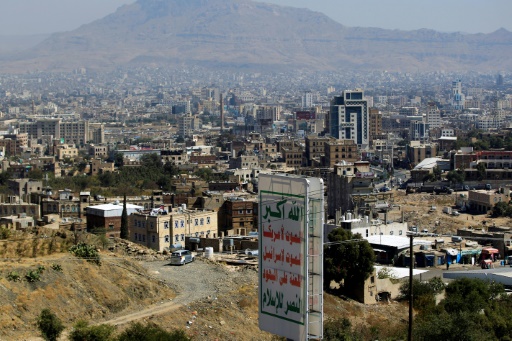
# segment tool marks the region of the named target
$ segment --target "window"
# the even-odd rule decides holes
[[[179,234],[175,235],[175,241],[178,242],[179,240],[179,235],[177,235]]]
[[[196,218],[194,220],[194,226],[198,226],[199,220],[200,219]]]
[[[109,230],[113,230],[114,228],[114,224],[109,224]]]
[[[169,222],[164,222],[164,229],[168,229],[169,227]]]
[[[180,227],[184,228],[185,226],[185,222],[186,221],[182,220],[180,222]]]
[[[402,235],[402,230],[399,230],[399,235]]]
[[[155,243],[155,235],[152,235],[152,243]]]
[[[181,234],[181,241],[184,241],[185,239],[185,238],[184,234]]]
[[[390,231],[390,235],[393,235],[394,233],[394,231]]]
[[[210,224],[210,217],[207,217],[206,220],[207,224]]]
[[[249,210],[246,210],[247,215],[248,214],[252,214],[252,210],[251,209],[247,209]]]
[[[366,229],[366,237],[368,237],[369,231],[370,230]]]
[[[137,233],[134,233],[134,240],[137,241]]]
[[[153,229],[154,225],[154,223],[152,222],[150,222],[150,228]]]
[[[178,228],[179,226],[179,221],[177,220],[174,222],[175,228]]]
[[[239,210],[238,213],[239,214],[243,214],[243,210]]]
[[[200,218],[200,224],[201,226],[204,225],[204,218]]]
[[[164,239],[166,243],[169,243],[170,241],[170,236],[169,235],[165,235]]]
[[[144,239],[141,241],[145,242],[145,235],[142,235],[142,239]]]

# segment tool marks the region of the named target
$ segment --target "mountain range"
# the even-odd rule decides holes
[[[488,34],[443,33],[426,29],[411,31],[347,27],[320,13],[304,9],[285,7],[246,0],[139,0],[133,4],[122,6],[114,13],[69,32],[55,33],[33,48],[20,52],[5,54],[0,57],[0,72],[20,72],[40,70],[53,71],[70,70],[81,67],[97,69],[109,69],[120,66],[138,66],[142,65],[174,67],[198,65],[213,69],[218,68],[226,69],[287,71],[301,69],[320,71],[339,70],[378,70],[419,72],[443,70],[448,71],[469,71],[492,72],[512,69],[512,33],[504,29]]]

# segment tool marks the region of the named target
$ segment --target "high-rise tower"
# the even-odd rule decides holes
[[[460,78],[459,80],[453,81],[452,84],[452,105],[455,110],[463,110],[464,108],[465,100],[465,96],[462,92],[462,84]]]
[[[220,94],[220,114],[221,124],[221,128],[220,129],[222,133],[224,129],[224,109],[223,100],[223,96],[224,95]]]
[[[366,148],[369,143],[369,125],[368,102],[364,97],[364,91],[360,89],[351,91],[345,90],[341,96],[335,96],[331,101],[329,116],[329,125],[328,127],[330,135],[338,139],[348,140],[352,140],[357,144],[359,148]]]

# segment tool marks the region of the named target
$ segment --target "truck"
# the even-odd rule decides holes
[[[450,207],[444,207],[442,211],[444,212],[442,213],[451,214],[452,214],[452,208]]]
[[[433,188],[435,189],[434,190],[435,194],[439,195],[440,194],[452,194],[454,190],[447,186],[437,186]]]

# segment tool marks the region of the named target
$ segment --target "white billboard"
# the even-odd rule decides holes
[[[259,180],[259,262],[260,279],[259,284],[259,326],[263,330],[295,340],[306,340],[308,335],[322,338],[322,292],[323,219],[323,183],[321,179],[296,176],[285,174],[269,175],[260,173]]]

